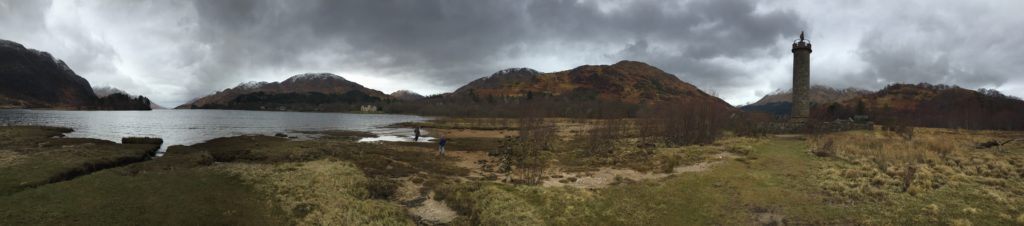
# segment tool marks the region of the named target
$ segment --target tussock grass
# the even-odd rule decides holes
[[[371,199],[373,194],[366,189],[372,181],[364,176],[356,166],[350,163],[325,160],[271,165],[247,163],[235,163],[218,165],[217,168],[230,172],[249,182],[260,191],[272,195],[275,204],[288,211],[295,224],[302,225],[414,225],[399,205],[384,201]]]
[[[1022,135],[1014,132],[974,131],[922,128],[916,128],[912,137],[890,131],[881,130],[869,131],[855,131],[823,135],[809,140],[813,149],[831,149],[838,161],[828,162],[819,173],[819,185],[829,197],[830,202],[850,204],[865,203],[894,202],[893,200],[907,200],[903,204],[914,205],[925,201],[937,203],[923,204],[922,211],[933,214],[914,221],[950,224],[970,222],[990,224],[1004,220],[1012,220],[1012,217],[1024,210],[1017,207],[1024,204],[1024,144],[1010,144],[1000,149],[974,149],[977,143],[995,139],[1004,139]],[[963,219],[951,220],[955,216]]]

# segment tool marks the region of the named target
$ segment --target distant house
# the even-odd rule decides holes
[[[376,112],[378,111],[378,107],[374,105],[363,105],[360,107],[360,111],[363,112]]]

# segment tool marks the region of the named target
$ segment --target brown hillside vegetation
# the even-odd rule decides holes
[[[457,116],[491,116],[504,117],[525,116],[590,117],[598,118],[611,117],[635,117],[639,111],[658,104],[671,102],[707,105],[714,108],[732,109],[732,106],[720,99],[704,92],[692,85],[682,81],[675,76],[645,63],[632,61],[622,61],[612,65],[585,65],[570,70],[550,73],[542,73],[526,68],[502,70],[490,76],[476,80],[458,89],[452,93],[432,96],[417,102],[396,104],[387,108],[395,112]]]
[[[876,121],[885,124],[898,124],[914,126],[953,128],[981,129],[1020,130],[1024,128],[1024,101],[1018,98],[1004,95],[994,90],[982,89],[978,91],[964,89],[956,86],[923,84],[893,84],[875,93],[852,99],[839,103],[818,106],[813,114],[822,119],[829,120],[840,118],[848,118],[854,115],[868,115]]]

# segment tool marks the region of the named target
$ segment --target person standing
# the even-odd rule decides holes
[[[418,142],[418,138],[420,137],[420,126],[417,126],[414,130],[414,142]]]
[[[443,135],[442,135],[439,140],[439,156],[444,158],[445,148],[447,141],[446,137]]]

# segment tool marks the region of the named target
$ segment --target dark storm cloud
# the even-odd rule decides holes
[[[305,1],[250,0],[184,1],[162,0],[144,1],[53,1],[0,0],[0,37],[52,52],[96,85],[110,85],[151,97],[161,104],[172,105],[247,81],[276,81],[303,72],[331,72],[383,91],[406,89],[429,94],[450,91],[467,82],[507,67],[529,67],[544,71],[566,70],[582,64],[608,64],[623,60],[645,61],[738,105],[758,99],[759,95],[777,89],[788,89],[791,64],[788,44],[804,29],[816,45],[812,60],[812,82],[839,87],[878,88],[892,82],[952,83],[971,88],[999,88],[1014,95],[1024,94],[1024,82],[1016,77],[1024,68],[1017,60],[1024,58],[1024,34],[1014,29],[1024,26],[1024,20],[1012,9],[1022,4],[1014,1],[961,2],[907,1],[894,2],[875,0],[831,2],[797,0],[785,1],[731,0],[661,0],[639,1],[596,0],[456,1],[439,0]]]
[[[305,1],[285,3],[255,1],[198,1],[196,7],[200,15],[201,38],[211,45],[218,63],[204,68],[202,73],[229,75],[238,73],[235,69],[253,65],[302,66],[303,62],[295,57],[316,50],[329,49],[355,59],[339,59],[333,63],[376,68],[380,76],[389,76],[387,72],[415,74],[428,82],[451,88],[506,67],[532,67],[532,65],[512,65],[509,58],[527,58],[542,54],[558,54],[543,50],[550,45],[576,46],[563,50],[605,59],[605,63],[625,59],[644,60],[705,85],[733,85],[744,72],[705,61],[717,57],[737,58],[776,57],[784,52],[774,51],[767,54],[754,50],[773,48],[784,35],[796,33],[803,24],[795,13],[786,11],[755,13],[755,1],[725,1],[651,1],[621,2],[610,9],[603,10],[599,1]],[[645,49],[619,54],[613,52],[633,43],[643,43]],[[566,56],[562,61],[582,64],[588,62]],[[647,49],[647,42],[661,45],[657,50]]]

